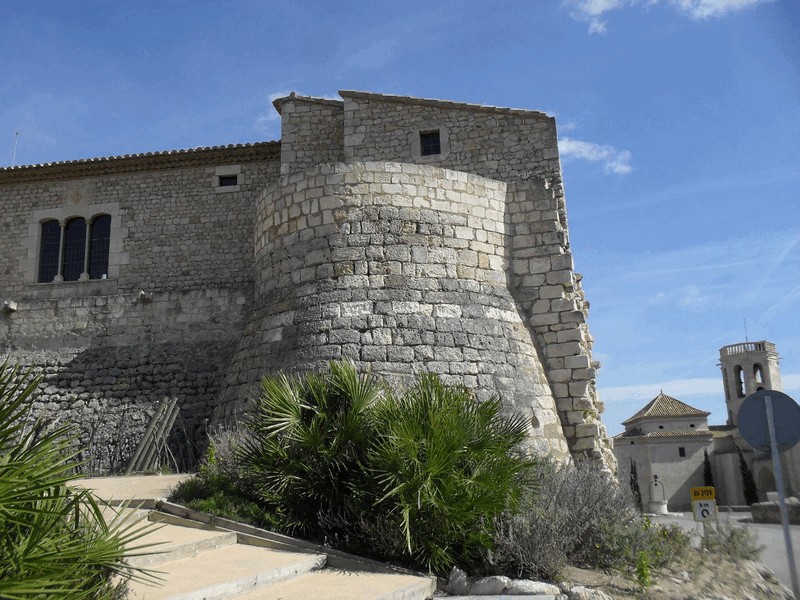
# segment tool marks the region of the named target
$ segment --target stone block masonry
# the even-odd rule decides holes
[[[403,385],[424,369],[437,372],[448,382],[468,386],[481,400],[498,393],[506,409],[530,418],[530,450],[592,460],[614,471],[615,464],[600,416],[585,299],[571,254],[554,119],[540,112],[347,91],[340,101],[290,95],[273,103],[281,116],[282,142],[223,147],[0,169],[0,225],[0,300],[13,301],[18,310],[0,313],[1,351],[45,374],[38,410],[83,423],[86,436],[103,422],[106,430],[119,430],[122,415],[140,425],[164,395],[178,396],[192,443],[201,443],[206,430],[238,416],[263,373],[322,369],[329,360],[345,358]],[[37,284],[42,222],[110,215],[111,233],[107,278]]]

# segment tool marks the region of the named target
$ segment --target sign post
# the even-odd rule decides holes
[[[760,390],[746,398],[740,408],[738,417],[739,429],[742,436],[750,445],[756,448],[767,446],[770,448],[775,476],[788,563],[795,598],[800,600],[800,586],[794,556],[784,495],[783,478],[778,444],[790,448],[800,440],[800,408],[792,398],[781,392],[773,390]],[[776,413],[779,426],[776,427]]]
[[[690,493],[692,501],[694,520],[696,522],[702,522],[704,535],[706,534],[708,521],[717,521],[716,492],[714,486],[704,486],[700,487],[694,487],[690,489]]]

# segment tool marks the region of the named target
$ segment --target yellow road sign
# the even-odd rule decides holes
[[[703,500],[710,500],[716,498],[716,492],[714,486],[704,486],[702,487],[691,487],[690,492],[692,501]]]

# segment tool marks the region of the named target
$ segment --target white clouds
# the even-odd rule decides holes
[[[600,388],[599,392],[602,399],[606,402],[640,400],[651,400],[662,391],[666,394],[678,398],[688,395],[708,395],[717,394],[721,396],[724,394],[721,376],[717,378],[708,377],[704,378],[691,378],[661,381],[656,383]]]
[[[343,62],[346,67],[365,69],[377,69],[383,67],[392,60],[399,42],[395,39],[387,37],[376,41],[367,46],[357,50],[345,58]]]
[[[602,18],[606,13],[636,5],[648,6],[663,2],[685,15],[694,20],[700,20],[719,17],[774,0],[562,0],[562,4],[569,10],[572,17],[589,23],[589,33],[605,33],[607,29],[607,21]]]
[[[698,20],[709,18],[720,17],[728,13],[744,9],[770,0],[669,0],[669,3],[693,19]]]
[[[287,96],[291,93],[291,90],[278,90],[267,94],[268,105],[265,113],[261,115],[257,118],[256,127],[262,130],[270,129],[269,122],[279,120],[280,116],[272,105],[273,101],[279,98]]]
[[[565,137],[560,140],[558,144],[560,155],[566,160],[572,158],[588,160],[594,162],[602,162],[605,172],[622,175],[630,173],[632,169],[631,165],[632,155],[628,150],[620,150],[610,146]]]
[[[682,288],[678,301],[679,306],[685,309],[696,310],[705,307],[709,300],[709,296],[703,293],[697,285],[689,284]]]

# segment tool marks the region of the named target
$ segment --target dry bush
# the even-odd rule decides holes
[[[647,554],[650,565],[658,567],[673,561],[688,550],[688,537],[677,529],[653,526],[640,513],[628,489],[620,487],[605,474],[588,463],[559,465],[548,462],[541,464],[533,476],[538,493],[527,494],[518,512],[506,514],[496,521],[495,549],[491,561],[499,571],[517,576],[534,577],[557,581],[563,569],[568,565],[605,569],[634,565],[643,551]]]

